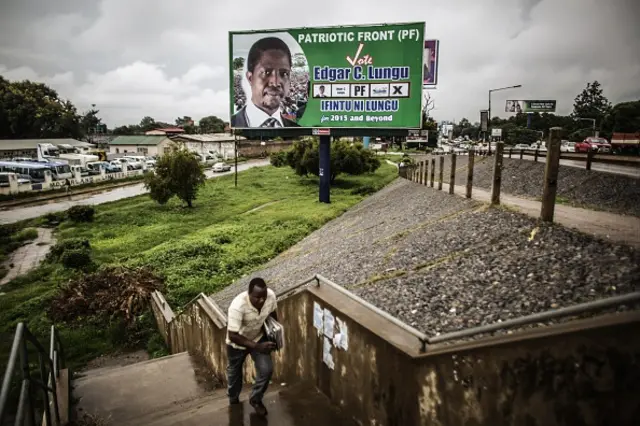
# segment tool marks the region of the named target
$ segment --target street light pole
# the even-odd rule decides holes
[[[491,96],[492,92],[505,90],[515,88],[519,88],[523,86],[519,84],[519,85],[510,86],[501,88],[494,89],[490,89],[489,92],[489,96],[488,117],[488,133],[489,131],[490,132],[491,124]],[[490,133],[489,132],[489,137],[488,153],[490,156],[491,152],[491,142]]]
[[[576,120],[579,120],[592,121],[592,127],[594,134],[595,137],[599,136],[596,133],[596,119],[590,118],[588,118],[576,117]]]

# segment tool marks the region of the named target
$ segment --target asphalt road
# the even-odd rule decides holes
[[[147,193],[142,183],[139,184],[106,190],[100,192],[80,195],[46,201],[38,204],[18,207],[0,212],[0,224],[7,224],[16,222],[27,219],[38,217],[51,212],[64,211],[75,205],[92,205],[101,204],[127,198],[133,197]],[[269,164],[269,160],[258,160],[239,164],[238,171],[242,171],[255,167],[265,166]],[[230,172],[218,173],[214,173],[208,169],[205,173],[208,179],[233,174],[233,167]]]

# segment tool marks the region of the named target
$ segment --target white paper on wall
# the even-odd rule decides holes
[[[336,322],[337,320],[339,332],[334,336],[333,340],[334,346],[339,349],[348,350],[348,331],[347,326],[345,322],[336,317]]]
[[[329,339],[325,336],[323,340],[323,361],[329,368],[333,370],[335,366],[334,367],[334,362],[331,353],[331,343]]]
[[[320,332],[319,335],[323,329],[323,310],[321,306],[316,302],[314,302],[313,321],[314,327]]]
[[[330,339],[333,339],[334,333],[334,329],[335,323],[333,315],[328,309],[324,309],[324,335]]]

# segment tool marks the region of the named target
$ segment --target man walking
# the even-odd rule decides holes
[[[252,357],[257,372],[257,376],[250,397],[249,401],[259,415],[267,415],[267,410],[262,401],[272,376],[273,366],[270,352],[276,348],[276,344],[267,340],[263,327],[267,317],[271,316],[277,321],[276,309],[277,305],[275,293],[270,289],[262,278],[254,278],[250,281],[248,290],[241,293],[235,297],[230,306],[228,312],[227,339],[226,339],[228,359],[227,375],[228,381],[228,393],[230,404],[239,404],[239,397],[243,384],[243,364],[248,354]]]

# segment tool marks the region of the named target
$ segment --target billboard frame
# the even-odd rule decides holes
[[[422,81],[423,85],[423,88],[431,89],[436,87],[438,83],[439,61],[440,49],[439,51],[440,43],[440,39],[424,39],[424,49],[426,49],[426,44],[431,41],[435,42],[435,50],[434,73],[434,79],[432,83],[426,83],[424,73],[424,65],[423,68],[423,77]],[[424,62],[424,51],[423,53],[423,64]]]
[[[277,127],[273,128],[259,127],[254,128],[244,127],[231,127],[231,133],[249,138],[268,138],[272,137],[293,138],[304,136],[314,136],[314,129],[323,128],[330,128],[332,137],[367,136],[377,137],[384,136],[396,136],[400,137],[407,136],[409,130],[422,129],[422,107],[416,109],[417,123],[416,127],[333,127],[324,125],[312,127]],[[229,99],[229,106],[230,120],[233,115],[234,95],[232,82],[234,78],[233,59],[233,35],[262,34],[304,30],[345,29],[369,28],[410,25],[422,25],[421,39],[420,82],[420,98],[422,94],[424,79],[424,59],[426,27],[426,21],[410,21],[403,22],[324,26],[276,28],[253,30],[228,31],[228,63],[229,69],[228,76],[230,88]],[[425,87],[433,88],[433,84]]]

